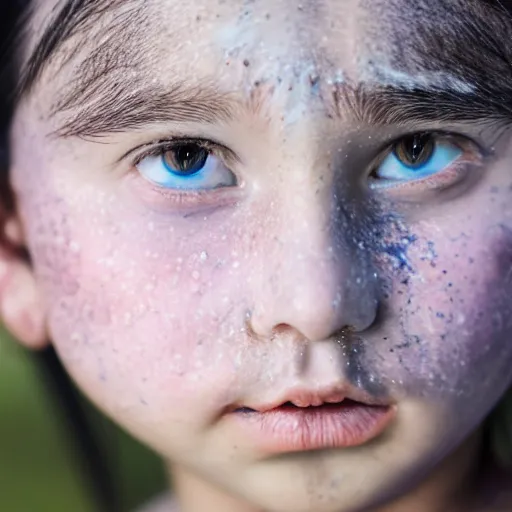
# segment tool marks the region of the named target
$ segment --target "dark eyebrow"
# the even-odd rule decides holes
[[[76,103],[70,104],[70,97],[65,105],[59,104],[57,108],[65,113],[68,109],[71,113],[53,134],[60,137],[95,137],[111,133],[123,132],[158,123],[183,123],[187,122],[208,123],[227,121],[232,117],[236,102],[231,99],[229,93],[221,93],[212,85],[205,83],[201,85],[191,85],[183,81],[170,86],[155,84],[129,90],[124,83],[115,80],[111,83],[107,78],[95,88],[85,90]],[[58,115],[58,111],[52,114]]]
[[[508,0],[437,0],[434,6],[432,0],[418,1],[413,10],[399,9],[404,0],[384,0],[387,5],[393,4],[396,9],[390,21],[383,25],[381,37],[389,37],[390,50],[389,69],[379,67],[377,63],[370,61],[366,64],[375,78],[375,88],[355,87],[355,94],[346,94],[342,89],[334,92],[341,101],[342,109],[348,103],[359,121],[375,125],[382,124],[400,125],[418,122],[449,123],[480,121],[512,123],[512,2]]]
[[[387,126],[417,129],[424,125],[444,125],[470,122],[504,124],[512,123],[512,86],[502,93],[495,94],[490,90],[476,91],[465,90],[461,91],[439,89],[435,88],[423,89],[418,88],[412,89],[393,86],[381,87],[383,86],[370,87],[363,85],[356,88],[338,87],[333,90],[334,99],[329,110],[329,117],[347,118],[359,125],[374,126]]]
[[[461,3],[450,0],[439,0],[439,4],[446,11],[449,22],[433,31],[415,27],[415,36],[410,38],[413,60],[421,61],[420,71],[454,76],[461,83],[472,84],[472,90],[457,90],[438,81],[438,87],[407,87],[402,84],[391,84],[386,87],[361,87],[356,84],[333,89],[333,98],[324,100],[334,106],[331,111],[339,115],[349,115],[369,124],[401,124],[413,121],[468,121],[486,119],[512,120],[512,27],[511,7],[506,8],[500,0],[468,0]],[[55,134],[62,136],[93,136],[132,129],[153,123],[175,121],[212,122],[229,118],[233,109],[227,93],[220,93],[212,86],[186,86],[185,82],[169,86],[127,83],[124,73],[135,70],[140,63],[126,49],[129,43],[121,27],[116,26],[103,41],[81,64],[79,73],[52,107],[52,115],[62,114],[63,122]],[[104,14],[118,4],[120,0],[66,0],[64,5],[47,28],[26,66],[21,80],[21,91],[28,92],[48,63],[63,47],[68,40],[79,33],[81,42]],[[65,55],[66,61],[72,60],[78,50],[76,42]],[[128,16],[117,22],[128,26],[133,24],[133,17]],[[140,7],[144,2],[124,0]],[[469,7],[461,10],[463,4]]]
[[[408,88],[393,86],[343,85],[331,88],[331,98],[321,97],[328,115],[368,126],[394,126],[413,127],[423,123],[459,123],[471,121],[506,123],[512,123],[512,83],[505,91],[483,90],[477,93],[469,89],[461,91],[437,88]],[[60,126],[54,135],[61,137],[76,137],[92,138],[112,133],[118,133],[161,123],[184,123],[188,122],[211,123],[226,121],[233,118],[242,104],[234,94],[221,93],[212,86],[203,85],[189,86],[183,82],[171,87],[156,86],[128,92],[124,86],[114,83],[110,89],[100,91],[100,101],[95,101],[80,108],[71,108],[72,116]],[[89,91],[93,98],[97,91]]]

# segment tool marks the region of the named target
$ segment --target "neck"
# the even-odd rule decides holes
[[[206,510],[210,512],[265,512],[257,508],[236,498],[212,484],[202,479],[195,474],[188,471],[185,468],[172,465],[168,468],[171,476],[172,484],[179,505],[178,512],[203,512]]]
[[[373,509],[372,512],[409,512],[413,510],[417,512],[466,512],[471,509],[471,500],[475,498],[474,490],[482,438],[481,433],[477,433],[469,439],[448,457],[415,488],[406,492],[396,499]],[[238,499],[180,466],[169,465],[169,471],[172,475],[172,481],[179,504],[179,512],[201,512],[205,510],[212,512],[265,512],[260,509]]]

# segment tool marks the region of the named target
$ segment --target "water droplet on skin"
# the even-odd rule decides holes
[[[202,251],[200,254],[200,260],[203,262],[207,261],[208,257],[208,253],[206,251]]]

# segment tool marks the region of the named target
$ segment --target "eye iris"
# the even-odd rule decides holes
[[[165,152],[163,158],[166,165],[171,172],[187,175],[195,174],[201,170],[205,165],[209,155],[208,150],[196,144],[183,144]]]
[[[433,156],[435,149],[435,144],[431,135],[427,134],[417,134],[405,138],[396,144],[394,151],[398,159],[406,166],[414,169],[419,168],[427,163]]]

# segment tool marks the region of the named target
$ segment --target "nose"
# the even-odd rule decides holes
[[[268,337],[277,329],[287,328],[292,329],[311,342],[330,339],[338,332],[347,327],[357,332],[361,332],[369,328],[375,321],[378,307],[377,292],[377,278],[370,256],[353,242],[346,229],[346,224],[338,221],[334,202],[315,195],[302,201],[300,209],[285,199],[280,201],[279,221],[273,223],[277,232],[268,237],[268,241],[258,266],[260,277],[255,286],[254,301],[251,319],[251,328],[257,336]]]

